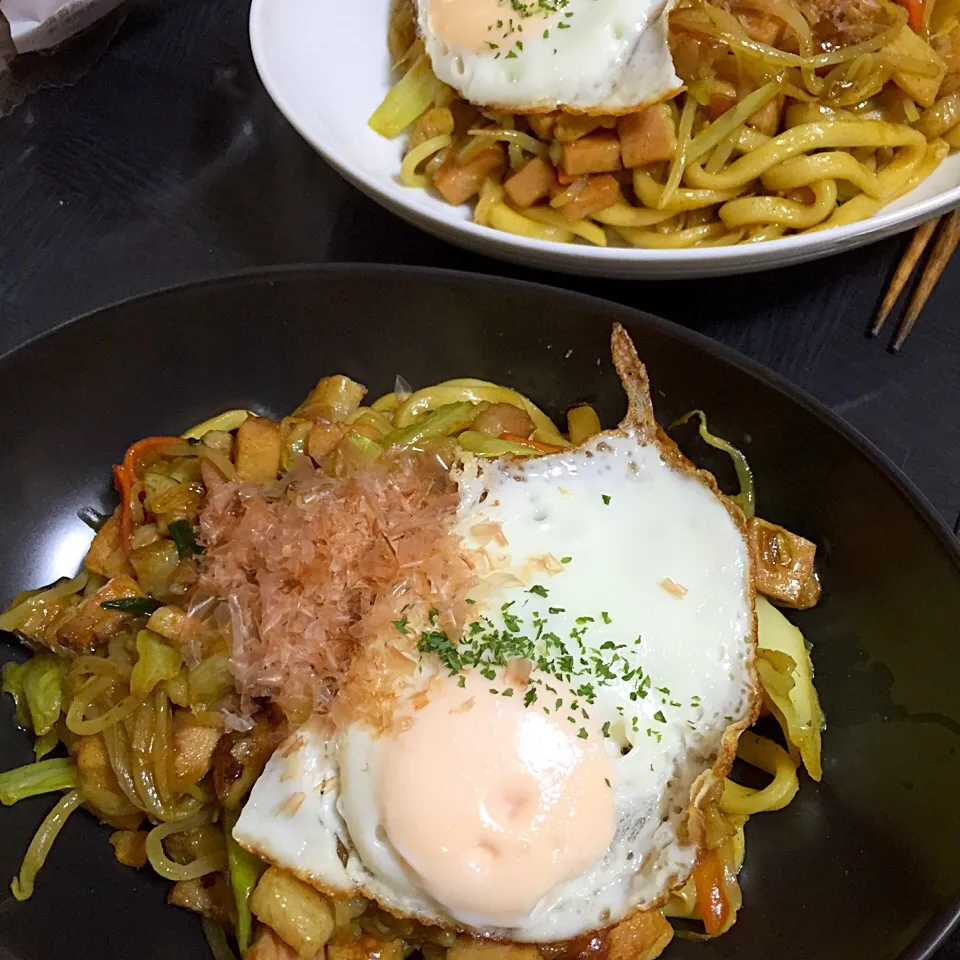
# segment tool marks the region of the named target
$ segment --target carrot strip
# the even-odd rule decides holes
[[[924,6],[925,0],[896,0],[899,4],[907,9],[909,16],[909,23],[914,32],[921,33],[924,25]]]
[[[131,505],[132,489],[144,460],[147,455],[163,447],[183,443],[183,438],[158,436],[145,438],[131,445],[125,453],[122,464],[113,466],[114,485],[121,499],[121,510],[119,532],[121,546],[128,557],[131,551],[130,541],[132,533],[132,514]]]
[[[705,851],[701,855],[693,872],[698,909],[707,934],[713,936],[719,935],[725,928],[730,916],[730,904],[728,900],[723,862],[718,851]]]
[[[553,453],[560,452],[563,448],[559,446],[530,439],[507,432],[503,432],[499,435],[499,439],[523,445],[531,448],[543,453]]]

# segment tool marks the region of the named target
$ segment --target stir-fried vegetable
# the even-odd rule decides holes
[[[237,913],[236,933],[241,955],[245,954],[250,944],[252,917],[250,901],[254,889],[266,867],[263,862],[240,846],[233,837],[232,832],[240,811],[226,810],[224,816],[224,833],[228,854],[229,877],[236,903]]]
[[[139,698],[145,698],[159,682],[175,678],[179,672],[182,660],[180,651],[163,642],[161,638],[149,630],[140,630],[137,635],[136,644],[138,659],[133,668],[130,679],[130,689],[133,696]]]
[[[40,761],[13,769],[0,774],[0,803],[9,806],[26,798],[52,792],[73,789],[79,785],[76,766],[73,760],[65,758],[54,758]]]
[[[161,603],[152,597],[125,597],[117,599],[102,601],[100,605],[103,609],[112,610],[138,615],[150,615],[161,607]]]
[[[755,511],[755,489],[752,471],[744,454],[734,445],[710,432],[705,413],[701,410],[693,410],[675,420],[670,429],[685,423],[695,416],[699,419],[698,431],[701,438],[709,445],[727,454],[733,462],[740,488],[738,494],[731,498],[740,508],[747,519],[753,518]]]
[[[23,693],[29,713],[32,728],[37,736],[42,736],[48,733],[60,717],[62,700],[61,677],[60,667],[55,659],[48,655],[36,655],[26,664],[21,676]]]
[[[32,896],[35,878],[45,860],[54,841],[71,813],[84,802],[83,794],[78,790],[72,790],[62,798],[44,820],[30,844],[21,866],[19,876],[11,882],[11,892],[17,901],[24,901]]]

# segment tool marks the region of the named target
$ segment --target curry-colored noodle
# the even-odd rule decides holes
[[[131,446],[114,476],[122,502],[111,516],[101,518],[82,573],[41,590],[23,592],[0,617],[0,628],[17,635],[31,657],[3,668],[3,690],[14,697],[19,723],[35,735],[37,762],[0,774],[0,802],[7,804],[43,793],[62,795],[28,848],[12,890],[16,899],[28,898],[50,846],[72,811],[82,805],[110,827],[117,860],[132,867],[149,866],[172,883],[169,901],[200,913],[216,957],[232,956],[227,932],[245,957],[261,960],[284,927],[282,911],[296,908],[273,889],[277,874],[237,845],[229,832],[247,793],[273,751],[305,715],[294,700],[288,714],[263,699],[246,702],[230,637],[229,605],[204,592],[201,512],[233,478],[269,489],[299,473],[349,478],[376,461],[389,465],[415,452],[445,469],[461,449],[486,457],[533,457],[579,444],[601,429],[595,410],[582,404],[569,408],[562,432],[536,404],[510,388],[475,379],[455,379],[412,392],[404,385],[363,407],[364,388],[345,376],[325,377],[293,414],[278,423],[240,410],[227,411],[176,437],[147,438]],[[765,705],[783,730],[780,742],[750,731],[741,738],[739,758],[771,778],[760,790],[729,781],[708,814],[706,847],[691,880],[672,895],[662,912],[682,926],[682,935],[713,936],[730,929],[742,901],[736,877],[744,858],[744,824],[752,815],[783,808],[797,793],[800,763],[818,780],[821,718],[804,639],[779,611],[760,596],[758,656]],[[733,457],[742,488],[735,497],[749,523],[758,591],[790,607],[805,608],[817,600],[812,544],[754,516],[753,478],[740,451],[710,433],[700,413],[700,436]],[[416,948],[429,960],[440,960],[464,938],[408,920],[397,920],[362,898],[330,903],[334,923],[328,939],[342,957],[372,958]],[[542,949],[546,960],[567,956],[561,944]],[[502,960],[518,947],[500,946]]]
[[[433,75],[410,0],[398,0],[389,26],[389,50],[401,76],[369,122],[383,136],[406,136],[405,156],[398,174],[405,185],[432,190],[452,205],[471,204],[475,223],[533,239],[659,249],[680,249],[750,243],[852,223],[870,216],[923,181],[960,142],[960,8],[954,0],[839,0],[680,0],[669,15],[669,44],[683,89],[670,99],[622,116],[573,115],[564,111],[512,113],[466,102]]]

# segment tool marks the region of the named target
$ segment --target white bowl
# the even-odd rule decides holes
[[[482,254],[532,266],[578,274],[630,278],[697,277],[750,272],[825,257],[906,230],[960,204],[960,154],[950,155],[924,184],[867,220],[835,229],[744,246],[666,251],[553,243],[524,238],[480,226],[470,221],[468,207],[452,207],[421,189],[405,187],[398,178],[404,137],[388,140],[371,131],[366,122],[392,84],[385,37],[391,0],[253,0],[250,18],[251,45],[256,65],[267,91],[294,127],[347,179],[373,199],[411,223],[440,238]]]

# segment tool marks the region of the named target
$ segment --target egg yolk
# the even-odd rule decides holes
[[[511,8],[498,0],[430,0],[428,11],[429,28],[436,37],[450,47],[468,49],[477,54],[496,49],[496,45],[502,44],[509,30],[504,24],[511,21],[507,15]],[[541,13],[536,19],[537,30],[542,31],[552,18]],[[523,40],[523,34],[519,33],[515,39]],[[513,15],[518,22],[519,16]],[[530,27],[528,33],[534,33]]]
[[[493,682],[472,670],[460,678],[445,678],[424,707],[400,719],[384,737],[377,785],[379,813],[387,838],[416,875],[421,887],[458,919],[475,925],[510,926],[520,923],[553,887],[590,869],[603,857],[614,835],[615,809],[611,785],[612,765],[600,737],[578,711],[573,724],[569,708],[546,712],[560,698],[568,705],[576,699],[569,689],[550,678],[555,694],[540,687],[538,701],[526,707],[522,688],[505,697],[510,685],[500,673]]]

